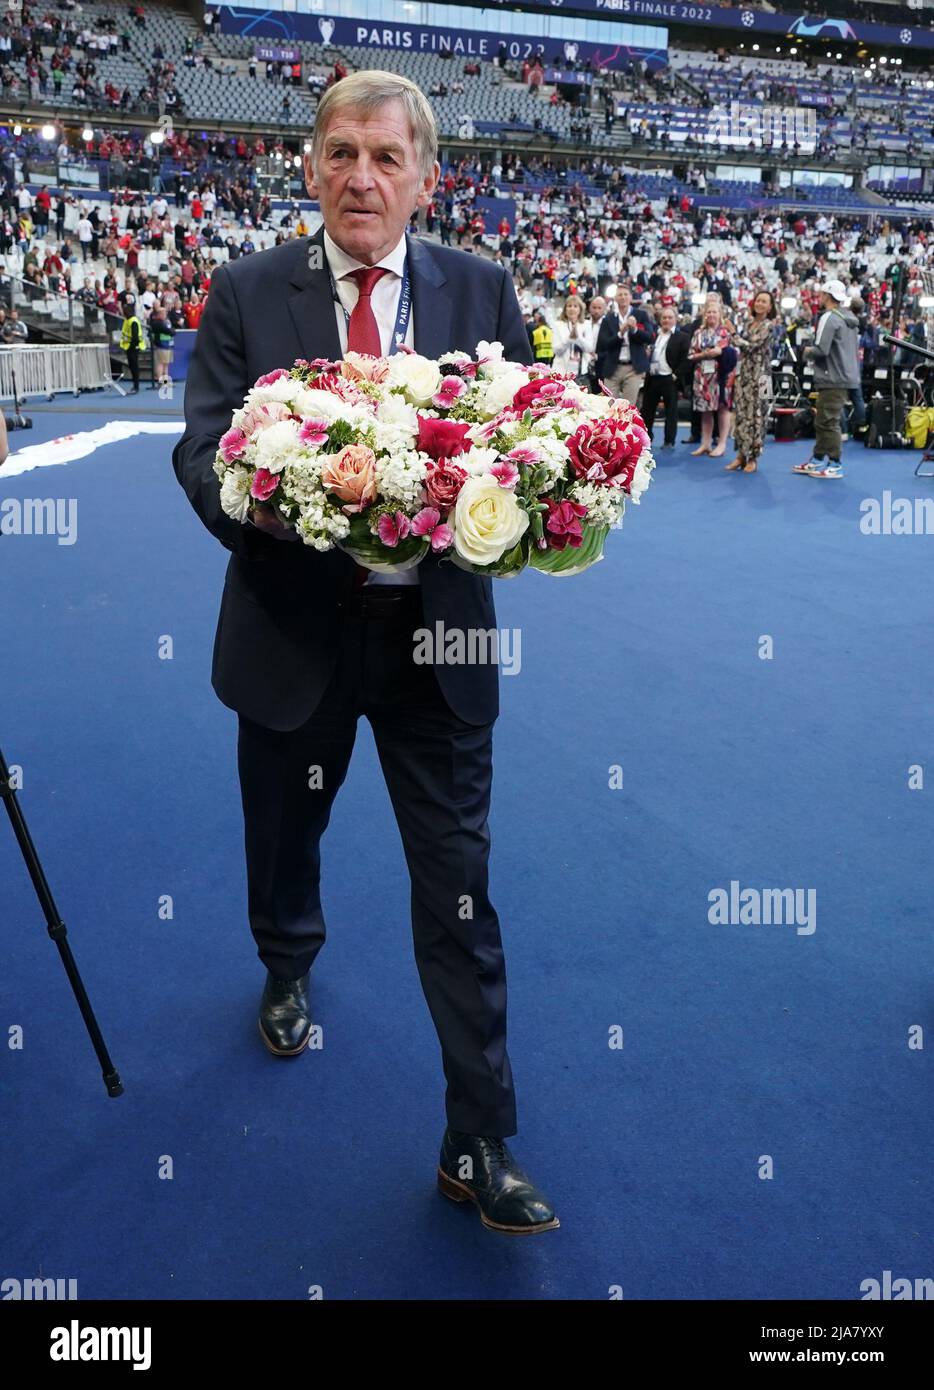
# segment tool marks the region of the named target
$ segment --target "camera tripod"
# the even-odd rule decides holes
[[[5,804],[13,829],[46,919],[49,935],[57,946],[67,975],[102,1069],[103,1078],[109,1097],[119,1097],[123,1092],[123,1085],[109,1055],[68,942],[66,926],[60,917],[17,799],[7,763],[0,750],[0,798]]]

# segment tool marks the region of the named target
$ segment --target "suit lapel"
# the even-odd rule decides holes
[[[413,302],[415,350],[426,358],[436,358],[453,348],[451,328],[453,309],[449,287],[442,271],[424,244],[407,234],[407,247]]]
[[[301,239],[301,250],[290,278],[292,289],[287,301],[300,349],[295,355],[312,359],[318,357],[339,360],[342,355],[329,274],[324,253],[323,225],[311,238]]]

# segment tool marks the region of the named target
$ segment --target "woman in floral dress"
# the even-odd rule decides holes
[[[738,326],[733,338],[733,345],[740,350],[740,360],[735,382],[734,401],[735,412],[734,433],[736,457],[726,466],[727,470],[756,471],[763,446],[771,391],[771,367],[773,332],[776,309],[772,293],[763,290],[756,294],[745,317]]]
[[[704,313],[703,321],[692,337],[688,361],[695,363],[693,390],[694,409],[701,414],[701,446],[693,451],[694,456],[706,454],[718,457],[724,453],[726,440],[728,436],[732,401],[733,373],[729,374],[721,385],[717,361],[730,343],[730,332],[723,320],[722,306],[718,301],[708,300]],[[714,414],[718,415],[718,446],[711,450]]]

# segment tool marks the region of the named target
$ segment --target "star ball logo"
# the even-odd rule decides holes
[[[912,43],[913,35],[912,31],[909,29],[903,29],[900,33],[900,41],[905,45],[909,45]]]
[[[747,10],[742,12],[741,21],[744,27],[752,27],[755,23],[755,15],[750,11]]]

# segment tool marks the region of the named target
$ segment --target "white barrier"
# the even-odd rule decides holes
[[[77,394],[79,390],[113,385],[109,347],[105,344],[74,344],[65,345],[10,346],[0,348],[0,400],[13,399],[13,372],[16,376],[17,397],[22,398],[41,396],[50,397],[59,391]]]

